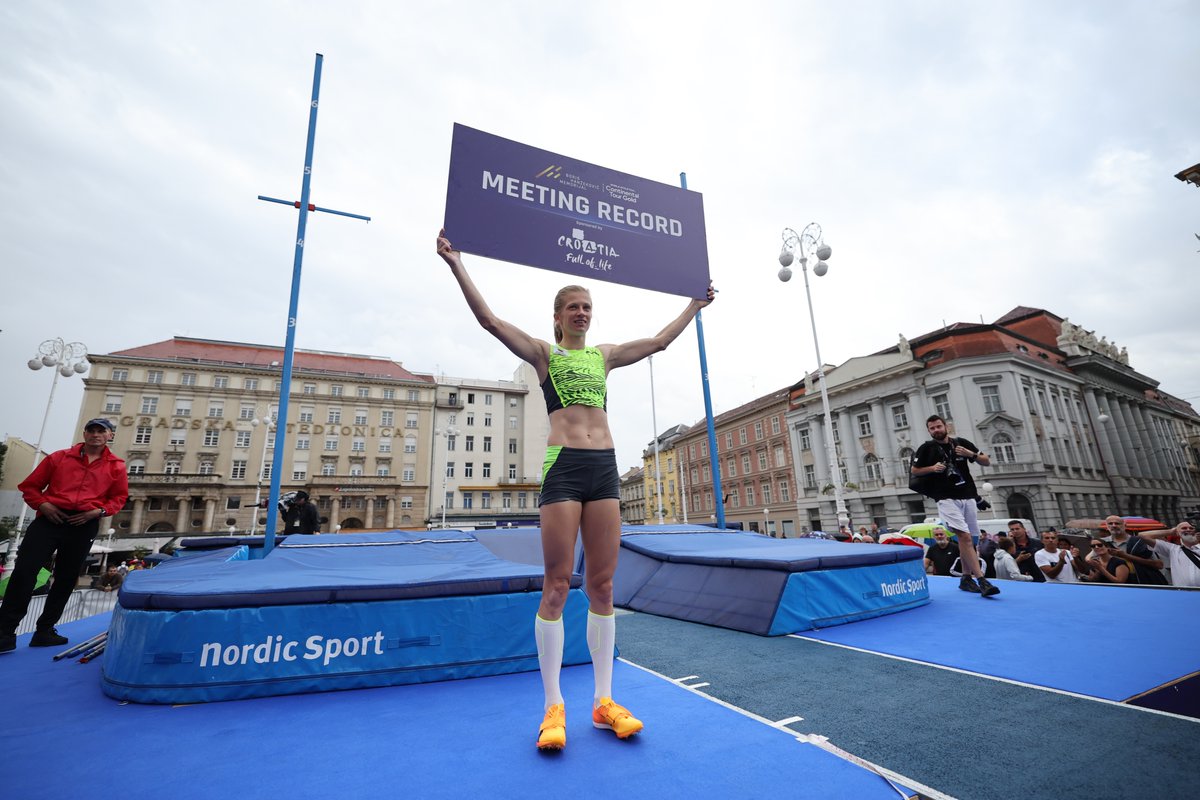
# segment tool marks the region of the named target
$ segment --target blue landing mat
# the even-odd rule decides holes
[[[622,662],[615,665],[617,696],[648,724],[645,734],[625,742],[592,728],[585,710],[591,700],[592,676],[589,665],[564,669],[563,688],[568,701],[568,747],[563,753],[545,757],[533,747],[542,694],[538,674],[526,673],[459,681],[173,707],[121,704],[101,695],[97,665],[50,661],[51,652],[26,648],[29,636],[21,636],[15,653],[0,657],[0,679],[9,690],[0,743],[5,752],[4,798],[84,797],[115,792],[125,800],[214,798],[543,797],[557,793],[602,794],[605,787],[622,787],[630,797],[683,798],[895,798],[899,796],[883,779],[811,745]],[[59,627],[76,642],[105,629],[107,615]],[[70,741],[70,755],[59,755]]]
[[[986,599],[958,590],[958,578],[929,577],[930,604],[906,613],[803,634],[801,638],[847,645],[866,650],[1120,702],[1200,670],[1200,592],[1192,592],[1062,584],[995,581],[1002,591],[998,597]]]

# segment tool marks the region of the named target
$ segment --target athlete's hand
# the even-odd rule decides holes
[[[945,462],[937,462],[933,467],[933,471],[938,473],[942,473],[946,470],[946,466]]]
[[[450,242],[445,236],[445,231],[443,229],[439,231],[436,248],[439,256],[451,267],[462,267],[461,255],[459,251],[454,250]]]

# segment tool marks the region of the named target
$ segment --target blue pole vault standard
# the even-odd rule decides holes
[[[709,451],[710,469],[713,481],[717,526],[720,530],[725,528],[725,513],[717,449],[708,370],[702,320],[702,312],[698,311],[695,318],[704,401],[705,406]],[[680,172],[681,189],[687,189],[686,173]]]
[[[316,56],[301,195],[300,201],[291,202],[260,196],[260,200],[296,206],[300,211],[296,241],[283,364],[279,398],[275,446],[273,454],[270,491],[268,501],[268,512],[264,543],[264,557],[274,547],[287,423],[301,275],[308,211],[320,211],[370,221],[369,217],[317,207],[309,203],[313,156],[323,56],[319,52]]]

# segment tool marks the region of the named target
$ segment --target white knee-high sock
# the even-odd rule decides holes
[[[612,676],[615,646],[615,615],[599,615],[589,610],[587,621],[587,640],[594,668],[595,686],[594,705],[603,697],[612,697]]]
[[[538,615],[535,619],[535,638],[537,646],[539,663],[545,697],[545,709],[564,702],[560,688],[560,676],[565,636],[562,618],[552,621],[545,620]]]

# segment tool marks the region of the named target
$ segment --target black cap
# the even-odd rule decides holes
[[[115,432],[116,427],[112,422],[107,419],[101,418],[95,418],[90,420],[85,424],[84,429],[85,430],[89,428],[97,426],[102,427],[111,432]]]

